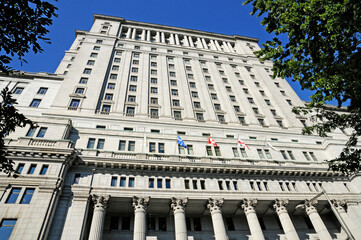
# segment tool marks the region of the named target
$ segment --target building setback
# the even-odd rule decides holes
[[[17,72],[11,75],[0,75],[0,88],[9,87],[18,102],[17,108],[38,124],[35,128],[19,128],[6,138],[8,155],[14,162],[20,177],[14,178],[1,174],[0,239],[64,239],[205,240],[277,239],[286,240],[308,239],[313,240],[348,239],[361,239],[361,216],[360,175],[349,177],[337,172],[328,171],[327,160],[335,158],[342,150],[351,131],[334,131],[326,138],[301,134],[301,129],[310,124],[306,118],[292,113],[292,107],[304,105],[285,79],[272,77],[272,62],[260,62],[253,53],[259,49],[257,38],[234,36],[126,20],[118,17],[95,15],[91,31],[76,31],[76,37],[54,74]],[[184,142],[186,149],[176,142]]]

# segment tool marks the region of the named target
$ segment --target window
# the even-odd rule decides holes
[[[22,87],[16,87],[14,91],[13,90],[13,94],[21,94],[23,92],[24,88]]]
[[[117,79],[117,74],[110,74],[110,79],[114,79],[113,80]]]
[[[41,127],[37,135],[37,137],[41,138],[44,137],[45,133],[46,133],[47,129],[46,127]]]
[[[282,120],[277,120],[277,122],[280,127],[284,127],[283,124]]]
[[[139,65],[139,60],[133,60],[132,63],[134,65]]]
[[[303,126],[306,127],[307,127],[306,120],[300,120]]]
[[[139,50],[140,48],[140,46],[134,46],[134,50],[135,49]],[[138,38],[138,40],[139,40],[139,39]]]
[[[234,157],[239,157],[239,155],[238,151],[236,147],[233,147],[232,149]]]
[[[193,105],[194,103],[194,108],[201,108],[201,106],[200,102],[194,102]]]
[[[158,146],[158,152],[160,153],[164,153],[165,151],[165,147],[164,143],[159,143]]]
[[[125,187],[126,185],[126,178],[125,177],[121,177],[120,180],[120,185],[118,186],[122,187]]]
[[[110,111],[110,105],[103,105],[102,107],[102,111],[101,112],[105,114],[109,113]]]
[[[134,187],[134,183],[135,179],[133,177],[129,177],[128,186],[129,187],[133,188]]]
[[[174,111],[174,118],[177,120],[181,120],[182,119],[181,112],[179,111]]]
[[[232,92],[232,91],[231,87],[227,86],[226,88],[227,92]]]
[[[38,91],[37,94],[44,95],[45,95],[48,89],[48,88],[41,87]]]
[[[128,98],[128,102],[136,102],[136,96],[129,95]]]
[[[128,116],[134,116],[135,112],[135,108],[133,107],[127,107],[126,114]]]
[[[97,149],[103,149],[104,147],[105,139],[99,139],[98,138]]]
[[[91,74],[92,69],[86,68],[85,68],[83,72],[85,74]]]
[[[5,203],[11,204],[16,203],[17,199],[18,198],[21,191],[21,188],[12,188],[12,189]]]
[[[28,170],[27,174],[33,174],[34,173],[36,168],[36,164],[31,164]]]
[[[258,120],[258,121],[261,126],[265,126],[265,124],[264,119],[260,118],[256,120]]]
[[[100,46],[95,46],[94,45],[93,50],[100,50]]]
[[[253,98],[247,98],[249,103],[254,104],[254,102]]]
[[[9,239],[14,228],[17,220],[15,219],[4,219],[1,221],[0,230],[0,238],[3,239]]]
[[[103,42],[103,40],[96,40],[97,45],[98,44],[102,44]]]
[[[205,76],[206,81],[211,81],[211,77],[209,76]]]
[[[134,66],[131,70],[131,72],[136,73],[138,72],[138,68],[134,68]],[[152,71],[154,71],[153,69]]]
[[[221,123],[225,123],[225,120],[224,115],[217,115],[218,121]]]
[[[154,179],[152,178],[149,179],[148,188],[154,188]]]
[[[193,82],[191,82],[189,83],[191,88],[196,88],[196,84]]]
[[[95,64],[95,61],[93,60],[88,60],[87,65],[91,65],[91,66]]]
[[[172,89],[171,92],[172,95],[177,96],[178,96],[178,90],[174,89]]]
[[[134,92],[136,92],[137,88],[137,86],[135,85],[130,85],[129,87],[129,91]]]
[[[309,153],[314,161],[318,161],[318,160],[314,154],[313,152],[309,152]]]
[[[105,95],[104,99],[107,100],[112,100],[113,98],[113,94],[107,94],[109,93],[105,94]]]
[[[256,114],[260,114],[258,108],[252,108],[254,113]]]
[[[151,109],[150,112],[152,114],[150,114],[152,118],[158,118],[159,117],[158,113],[158,109]]]
[[[33,99],[29,107],[36,108],[40,105],[41,101],[41,99]]]
[[[27,133],[26,136],[28,137],[32,137],[34,134],[37,128],[38,127],[32,127],[34,128],[30,128]]]
[[[49,165],[43,165],[40,172],[40,175],[46,175]]]
[[[108,89],[115,89],[115,83],[108,83],[107,88]]]
[[[171,86],[177,86],[177,81],[175,80],[171,80],[170,83]]]
[[[214,104],[214,107],[216,111],[222,110],[221,109],[221,108],[220,104]]]
[[[29,188],[25,189],[25,191],[21,201],[20,204],[30,204],[32,198],[34,193],[35,189],[30,188],[28,189]]]
[[[88,139],[87,148],[90,149],[94,148],[95,143],[95,139],[94,138],[90,138]]]
[[[156,151],[156,143],[149,143],[149,152],[151,153],[155,153]]]
[[[293,151],[287,151],[288,154],[292,160],[295,160],[295,158],[292,152]]]
[[[173,64],[169,64],[168,67],[169,65],[169,69],[175,69],[175,65]]]
[[[236,102],[236,100],[235,96],[229,95],[231,96],[229,96],[231,101],[234,102]]]
[[[286,98],[287,103],[291,106],[293,106],[293,104],[291,100],[287,99]]]
[[[245,123],[245,118],[243,117],[238,117],[238,119],[240,123],[241,124],[245,124],[246,122]]]
[[[140,54],[138,53],[133,53],[133,57],[135,58],[139,58]]]
[[[158,91],[157,87],[151,87],[151,93],[156,94],[158,93]]]
[[[91,52],[90,57],[92,57],[96,58],[98,54],[99,53],[92,53]]]
[[[78,94],[83,94],[84,92],[84,88],[76,88],[75,93]]]
[[[19,164],[18,165],[16,171],[16,173],[21,174],[22,171],[25,165],[26,164],[21,163]]]
[[[262,149],[257,149],[257,152],[260,158],[261,159],[265,159],[265,157],[262,151]]]
[[[118,150],[121,151],[125,151],[126,141],[120,140],[119,143]]]
[[[240,107],[238,106],[234,106],[234,108],[235,112],[239,113],[240,111]]]
[[[77,173],[74,175],[73,184],[79,184],[80,179],[81,175],[80,173]]]
[[[172,77],[176,77],[176,73],[174,72],[169,72],[169,75]]]
[[[217,94],[212,93],[211,96],[211,97],[213,100],[217,100],[218,98],[217,99]]]
[[[129,141],[128,147],[128,151],[135,151],[135,141]]]
[[[239,80],[240,85],[244,85],[244,81],[243,80]]]
[[[120,63],[121,59],[119,58],[114,58],[114,63]]]
[[[119,70],[119,66],[117,65],[113,65],[112,68],[113,71],[118,71]]]
[[[88,78],[81,78],[79,82],[81,84],[87,84],[88,80]]]
[[[197,98],[198,98],[198,92],[191,92],[192,97]]]
[[[151,67],[157,67],[157,62],[151,62]]]
[[[150,102],[152,103],[150,104],[158,104],[158,98],[151,98]]]
[[[272,159],[272,157],[269,150],[268,149],[264,149],[264,151],[266,155],[266,156],[268,159]]]
[[[266,99],[265,98],[265,102],[269,107],[271,104],[270,100]]]
[[[196,113],[196,119],[199,121],[204,121],[203,113]]]
[[[192,74],[187,74],[188,79],[194,79],[194,75]]]

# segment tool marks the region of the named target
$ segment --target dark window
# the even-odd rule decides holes
[[[112,177],[111,180],[111,186],[116,186],[117,184],[117,177]]]
[[[266,227],[262,217],[258,217],[258,220],[260,224],[262,230],[266,230]]]
[[[13,94],[21,94],[23,92],[24,88],[22,87],[16,87],[16,88],[13,92]]]
[[[195,231],[202,231],[201,222],[200,218],[193,218],[194,230]]]
[[[22,199],[20,203],[23,204],[28,204],[30,203],[34,193],[35,189],[26,189]]]
[[[135,108],[133,107],[127,107],[127,110],[126,115],[129,116],[134,116],[135,112]]]
[[[126,178],[125,177],[121,177],[120,180],[120,187],[125,187],[126,185]]]
[[[37,94],[44,95],[45,95],[48,89],[48,88],[41,87],[38,91]]]
[[[113,230],[118,230],[119,222],[119,216],[112,216],[110,220],[110,228],[111,232]]]
[[[200,180],[200,185],[202,190],[206,189],[205,188],[205,180]]]
[[[41,99],[33,99],[29,107],[37,108],[40,104],[41,103]]]
[[[155,217],[149,217],[148,219],[148,223],[147,230],[149,230],[154,231],[155,229]]]
[[[103,105],[102,107],[102,111],[100,112],[105,113],[109,113],[110,111],[110,105]]]
[[[47,129],[46,127],[41,127],[37,135],[37,137],[41,138],[44,137],[45,133],[46,133]]]
[[[191,222],[189,217],[187,217],[186,220],[186,225],[187,231],[191,231]]]
[[[164,153],[165,151],[165,147],[164,143],[159,143],[158,146],[158,152],[160,153]]]
[[[162,181],[163,183],[162,179],[157,179],[157,188],[162,188]]]
[[[36,164],[31,164],[29,169],[27,173],[28,174],[33,174],[36,168]]]
[[[134,178],[132,177],[129,178],[128,187],[134,187]]]
[[[171,180],[170,179],[166,179],[166,183],[165,186],[166,184],[166,189],[170,189],[171,187]]]
[[[81,100],[73,99],[72,99],[69,107],[71,108],[75,108],[75,109],[79,107],[80,101]]]
[[[21,191],[21,188],[12,188],[12,189],[6,201],[6,203],[13,204],[11,203],[16,203],[17,199],[18,198]]]
[[[135,141],[129,141],[128,147],[128,151],[135,151]]]
[[[129,232],[130,228],[130,217],[122,217],[122,224],[121,229],[124,230],[128,230]]]
[[[166,222],[166,218],[164,217],[159,217],[158,220],[159,227],[159,231],[167,231]]]
[[[107,88],[108,89],[115,89],[115,84],[113,83],[108,83]]]
[[[235,231],[234,222],[233,224],[233,219],[231,218],[226,218],[226,224],[228,231]]]
[[[46,175],[49,165],[43,165],[40,172],[40,175]]]
[[[185,189],[189,189],[190,188],[189,185],[189,180],[185,180]]]
[[[148,187],[150,188],[154,188],[154,180],[155,179],[151,178],[150,177]]]
[[[88,80],[88,78],[81,78],[79,82],[81,84],[87,84]]]
[[[87,145],[87,148],[91,148],[89,149],[94,148],[95,143],[95,139],[93,138],[89,138]]]
[[[149,143],[149,151],[150,153],[154,153],[156,150],[156,144],[154,143]]]
[[[113,98],[113,94],[106,94],[104,98],[106,100],[112,100]]]
[[[28,137],[32,137],[34,134],[37,128],[35,127],[31,128],[30,128],[27,133],[26,136]]]

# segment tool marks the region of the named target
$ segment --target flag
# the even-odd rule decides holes
[[[242,141],[240,137],[238,139],[238,144],[239,148],[241,145],[245,148],[250,149],[246,144],[246,143]]]
[[[218,147],[217,143],[209,136],[208,143],[209,144],[213,145],[217,147]]]
[[[267,145],[272,149],[275,151],[279,152],[280,151],[271,144],[272,143],[267,142]]]
[[[186,144],[184,142],[179,135],[177,139],[177,144],[185,148],[187,148]]]

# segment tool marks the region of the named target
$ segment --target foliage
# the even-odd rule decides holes
[[[262,49],[254,54],[264,60],[272,60],[274,64],[274,75],[283,78],[288,77],[300,83],[302,88],[312,90],[311,102],[304,107],[293,109],[297,113],[301,112],[315,114],[312,118],[314,125],[303,129],[304,133],[309,134],[316,132],[321,136],[325,136],[334,129],[351,129],[352,133],[345,148],[339,157],[329,162],[331,169],[350,173],[359,171],[361,150],[351,150],[357,143],[357,139],[361,133],[361,55],[360,51],[361,45],[361,1],[357,0],[246,0],[243,4],[253,4],[252,16],[257,13],[257,17],[264,15],[261,24],[266,26],[266,31],[275,35],[273,39],[262,44]],[[337,114],[325,107],[325,101],[337,100],[339,108],[343,103],[349,104],[348,108],[349,112]]]
[[[4,141],[4,137],[15,130],[16,127],[24,127],[29,123],[33,128],[33,122],[25,117],[23,114],[19,113],[17,109],[13,106],[16,104],[16,100],[13,99],[10,92],[7,87],[1,91],[0,96],[2,98],[2,102],[0,104],[0,165],[0,171],[10,174],[14,172],[13,165],[14,164],[12,160],[7,158],[6,151],[6,147]]]
[[[52,25],[52,17],[58,15],[54,12],[58,9],[49,2],[38,0],[2,0],[0,3],[0,55],[0,71],[8,72],[11,68],[8,65],[14,56],[17,56],[21,63],[26,62],[24,58],[25,54],[31,49],[34,53],[42,52],[43,50],[38,41],[39,39],[49,44],[49,39],[44,36],[49,32],[46,27]]]

